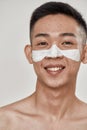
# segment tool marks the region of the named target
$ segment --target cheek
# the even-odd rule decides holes
[[[39,62],[37,62],[33,64],[34,69],[37,76],[41,74],[39,73],[42,73],[42,64]]]
[[[34,70],[37,76],[38,69],[38,66],[35,62],[35,64],[33,64]]]
[[[75,76],[76,77],[79,70],[80,64],[79,62],[74,62],[70,63],[70,75]]]

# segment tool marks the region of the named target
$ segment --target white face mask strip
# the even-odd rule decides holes
[[[65,50],[63,50],[59,49],[55,44],[53,45],[52,46],[50,49],[44,50],[33,50],[32,53],[32,57],[33,61],[37,62],[40,61],[46,57],[50,57],[53,58],[64,56],[71,59],[75,61],[80,61],[80,53],[79,49]]]

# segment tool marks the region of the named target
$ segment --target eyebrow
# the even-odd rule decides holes
[[[68,36],[75,37],[77,36],[73,33],[61,33],[60,36]]]
[[[68,32],[59,34],[59,36],[64,37],[68,36],[72,37],[76,37],[77,36],[73,33],[66,33]],[[40,37],[49,37],[51,35],[48,33],[39,33],[35,35],[35,38]]]
[[[35,35],[35,38],[40,37],[49,37],[51,35],[44,33],[39,33]]]

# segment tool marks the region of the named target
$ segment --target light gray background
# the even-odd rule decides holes
[[[29,44],[29,21],[32,11],[38,6],[45,2],[50,1],[48,0],[0,0],[0,106],[2,106],[16,101],[26,97],[30,95],[35,89],[36,76],[33,69],[33,66],[29,64],[25,57],[24,51],[24,47],[28,42]],[[82,100],[86,102],[87,102],[87,65],[83,65],[82,63],[78,78],[76,93],[77,96]],[[87,21],[87,0],[61,0],[61,2],[66,2],[70,4],[77,9],[82,13],[86,21]],[[58,1],[60,0],[56,0]]]

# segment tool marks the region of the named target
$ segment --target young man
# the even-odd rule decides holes
[[[69,5],[64,3],[58,2],[50,2],[44,4],[35,10],[31,18],[30,25],[30,33],[31,45],[26,45],[25,49],[25,53],[28,60],[34,67],[37,76],[36,91],[30,96],[22,100],[7,106],[0,108],[0,130],[87,130],[87,104],[79,100],[75,95],[76,82],[77,76],[81,62],[87,63],[87,48],[86,44],[87,32],[87,27],[85,22],[81,15],[74,9]]]

